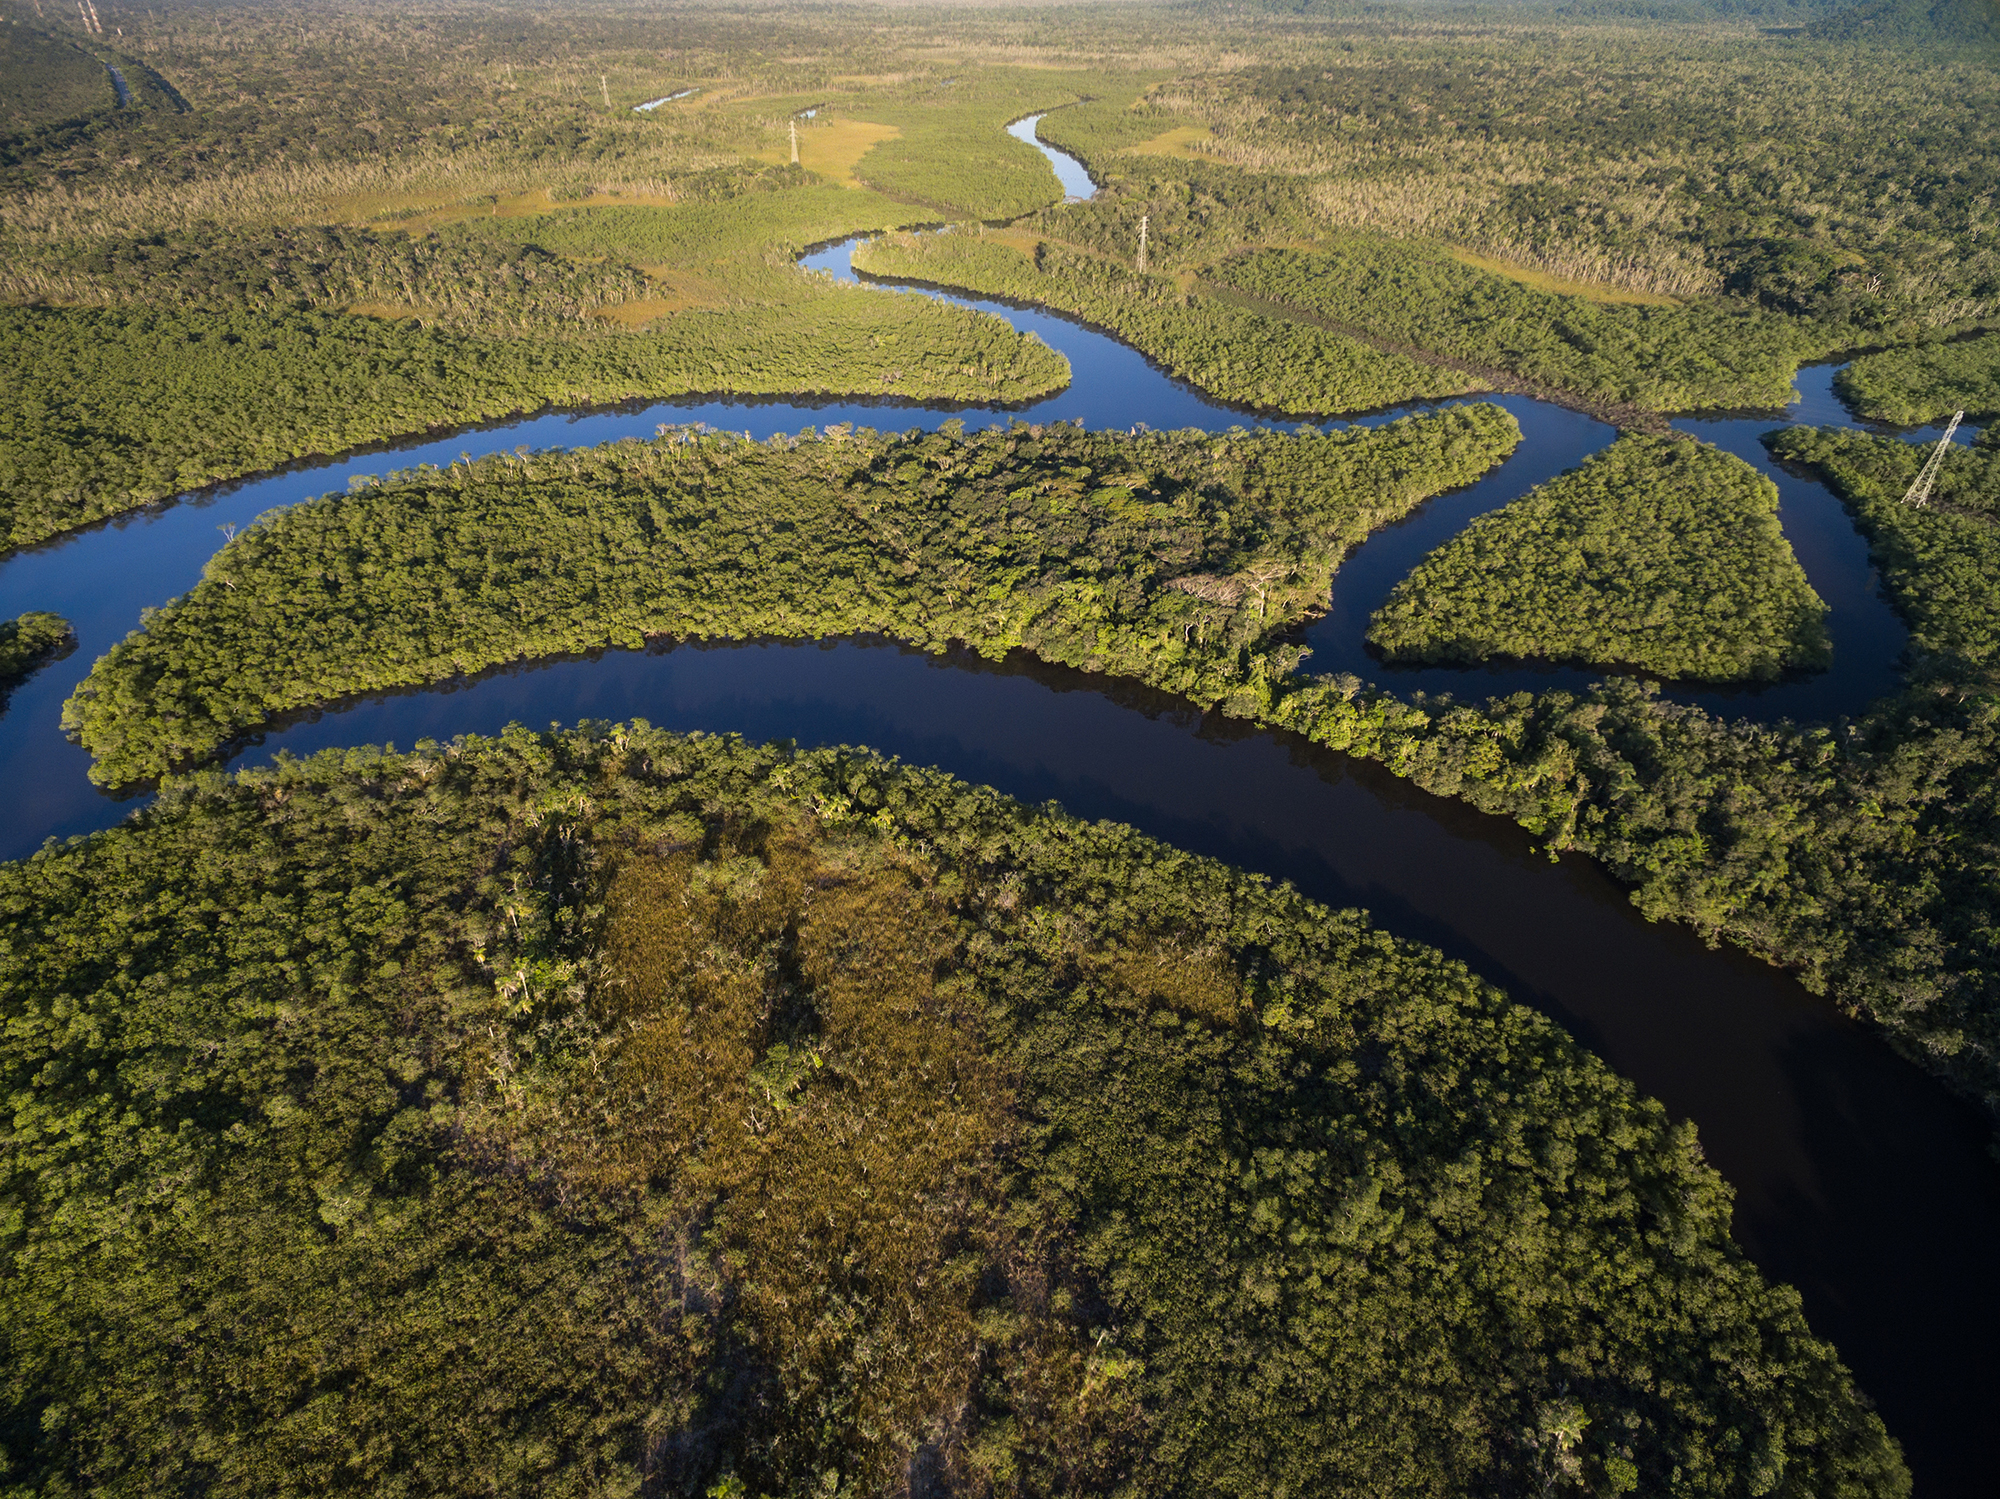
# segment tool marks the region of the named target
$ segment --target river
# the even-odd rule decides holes
[[[1784,975],[1737,952],[1708,950],[1686,930],[1644,922],[1618,887],[1581,856],[1548,861],[1519,829],[1290,736],[1208,716],[1142,688],[1016,658],[996,667],[967,653],[935,657],[869,641],[617,650],[507,669],[440,689],[371,696],[272,729],[236,763],[357,743],[397,742],[595,717],[818,744],[860,743],[1088,817],[1116,818],[1183,846],[1285,879],[1332,905],[1366,907],[1387,931],[1439,947],[1561,1022],[1627,1078],[1697,1125],[1708,1157],[1736,1189],[1736,1237],[1768,1275],[1799,1287],[1815,1331],[1834,1342],[1905,1447],[1924,1497],[1992,1494],[1988,1434],[2000,1419],[1999,1179],[1983,1118]],[[88,786],[85,756],[58,731],[59,706],[93,658],[137,624],[140,610],[188,589],[229,528],[367,473],[500,451],[592,444],[694,420],[759,436],[846,421],[886,428],[935,427],[952,411],[853,403],[709,401],[531,418],[226,486],[52,542],[0,563],[0,618],[42,607],[76,623],[81,649],[19,689],[0,724],[1,856],[20,857],[45,839],[112,826],[127,809]],[[1313,670],[1348,669],[1398,686],[1468,693],[1589,678],[1556,670],[1386,672],[1360,645],[1364,618],[1415,560],[1470,519],[1597,450],[1614,435],[1589,417],[1520,397],[1501,397],[1527,436],[1496,473],[1372,537],[1340,570],[1330,613],[1309,632]],[[1755,441],[1779,416],[1678,422],[1752,462],[1780,482],[1783,522],[1813,582],[1832,607],[1837,666],[1821,676],[1740,693],[1683,694],[1737,717],[1854,712],[1890,684],[1904,632],[1877,596],[1863,544],[1823,486],[1776,470]],[[1291,427],[1210,401],[1107,336],[1053,315],[952,296],[1036,333],[1072,361],[1071,387],[1007,419],[1164,428]],[[1848,424],[1823,367],[1802,371],[1797,418]],[[807,256],[808,267],[849,275],[845,246]]]

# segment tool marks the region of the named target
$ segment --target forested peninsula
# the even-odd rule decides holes
[[[661,331],[512,340],[425,327],[420,323],[299,309],[280,316],[244,311],[202,315],[150,308],[0,310],[0,379],[31,395],[0,412],[0,545],[17,547],[212,482],[445,426],[482,422],[546,408],[712,393],[857,395],[1006,405],[1046,394],[1068,383],[1068,363],[1038,340],[987,316],[930,301],[827,286],[816,296],[770,309],[677,319]]]
[[[1980,338],[1872,353],[1857,359],[1841,371],[1836,382],[1840,394],[1865,418],[1902,425],[1942,422],[1958,411],[1976,420],[2000,416],[2000,334]]]
[[[1940,464],[1930,499],[1922,506],[1905,503],[1905,496],[1935,446],[1846,431],[1795,427],[1776,432],[1769,441],[1774,455],[1819,471],[1848,506],[1869,539],[1884,589],[1912,630],[1912,646],[1926,670],[1988,683],[2000,663],[2000,429],[1988,428],[1974,448],[1954,448]]]
[[[1765,1284],[1728,1237],[1730,1194],[1692,1137],[1550,1023],[1438,956],[1223,865],[849,749],[800,753],[629,725],[422,747],[406,756],[361,749],[173,784],[129,825],[0,868],[0,1067],[14,1115],[5,1156],[8,1481],[41,1492],[134,1489],[295,1496],[349,1490],[811,1494],[888,1491],[913,1472],[998,1495],[1429,1494],[1580,1485],[1618,1495],[1669,1471],[1682,1495],[1909,1493],[1898,1451],[1785,1289]]]
[[[159,775],[282,713],[373,689],[435,682],[507,662],[673,635],[684,638],[817,637],[870,631],[931,648],[963,640],[995,656],[1020,645],[1051,661],[1139,677],[1208,705],[1278,676],[1304,652],[1275,638],[1320,605],[1342,555],[1377,526],[1494,467],[1520,439],[1512,416],[1478,405],[1320,436],[1092,433],[1066,424],[894,435],[838,428],[756,443],[737,435],[678,430],[661,439],[417,471],[270,515],[212,558],[202,583],[101,659],[71,701],[64,720],[96,757],[94,775],[112,785]]]

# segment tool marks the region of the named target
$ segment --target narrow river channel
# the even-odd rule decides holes
[[[1623,892],[1586,859],[1547,860],[1518,829],[1290,736],[1210,717],[1142,688],[1016,658],[997,667],[965,653],[934,657],[870,641],[621,650],[507,669],[439,689],[366,697],[275,728],[236,757],[241,764],[333,746],[418,740],[591,717],[818,744],[861,743],[1087,817],[1115,818],[1183,846],[1285,879],[1332,905],[1366,907],[1386,930],[1439,947],[1561,1022],[1627,1078],[1697,1125],[1709,1158],[1737,1190],[1735,1234],[1766,1274],[1799,1287],[1815,1330],[1836,1344],[1908,1452],[1922,1497],[1995,1493],[1989,1433],[2000,1428],[2000,1180],[1982,1118],[1777,970],[1638,917]],[[538,417],[244,482],[69,537],[0,562],[0,616],[52,608],[76,623],[81,649],[18,690],[0,725],[0,857],[22,857],[46,839],[110,827],[129,809],[88,786],[85,757],[57,729],[60,705],[95,657],[138,623],[139,611],[190,588],[227,527],[344,484],[349,476],[512,449],[583,446],[697,420],[759,436],[846,421],[885,428],[936,427],[951,411],[861,404],[715,401]],[[1312,628],[1309,668],[1470,695],[1589,679],[1555,670],[1384,672],[1359,642],[1366,615],[1418,557],[1480,513],[1579,461],[1614,435],[1591,418],[1523,398],[1500,397],[1527,434],[1521,449],[1491,476],[1371,538],[1340,571],[1329,615]],[[1857,710],[1890,685],[1904,632],[1877,596],[1864,545],[1822,486],[1775,470],[1755,440],[1782,417],[1682,421],[1681,426],[1746,458],[1780,482],[1785,529],[1834,614],[1835,670],[1761,691],[1696,697],[1725,715],[1820,717]],[[1070,359],[1076,378],[1065,392],[1006,418],[1118,427],[1290,426],[1212,403],[1109,337],[1050,314],[954,296],[1037,334]],[[1802,372],[1800,417],[1846,424],[1824,368]],[[849,275],[845,246],[807,256],[809,268]]]

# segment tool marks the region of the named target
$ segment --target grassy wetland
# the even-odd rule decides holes
[[[99,785],[156,793],[129,821],[0,868],[0,1495],[63,1494],[1179,1495],[1862,1496],[1951,1495],[1968,1439],[1939,1438],[1911,1381],[1876,1406],[1817,1323],[1869,1288],[1760,1271],[1731,1236],[1732,1193],[1696,1134],[1559,1027],[1430,947],[1173,847],[874,755],[605,724],[216,769],[262,728],[367,693],[428,689],[520,663],[657,642],[879,637],[1075,669],[1381,767],[1609,870],[1641,912],[1785,969],[1993,1117],[2000,1104],[2000,698],[1994,437],[1948,453],[1926,506],[1902,501],[1930,447],[1877,431],[1791,427],[1733,452],[1670,430],[1692,413],[1784,407],[1802,363],[1858,353],[1836,385],[1858,417],[1903,424],[1991,416],[2000,309],[2000,39],[1976,5],[1811,0],[1493,8],[1177,4],[926,12],[638,5],[54,4],[0,0],[0,549],[22,585],[97,522],[292,463],[545,410],[712,397],[877,403],[882,416],[766,438],[648,420],[643,438],[413,468],[263,515],[101,643],[29,596],[0,627],[0,693],[55,702]],[[1312,666],[1304,640],[1357,549],[1496,474],[1534,442],[1500,400],[1609,422],[1596,452],[1469,521],[1390,588],[1369,637],[1388,662],[1580,661],[1605,676],[1576,690],[1407,694]],[[1765,685],[1838,658],[1811,550],[1773,484],[1803,474],[1839,497],[1910,640],[1887,695],[1820,723],[1696,707],[1677,682]],[[1080,375],[1049,342],[916,288],[965,290],[1102,329],[1216,402],[1354,427],[1156,431],[1015,418]],[[1008,125],[1032,113],[1099,189],[1078,202]],[[800,267],[808,248],[854,238],[858,286]]]

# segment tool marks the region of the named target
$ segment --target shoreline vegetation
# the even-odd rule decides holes
[[[184,492],[298,461],[409,438],[432,428],[478,424],[546,409],[709,394],[947,401],[983,406],[1025,403],[1063,388],[1071,375],[1063,357],[996,318],[922,299],[828,286],[785,306],[683,314],[656,331],[524,340],[451,333],[406,321],[309,311],[273,316],[244,312],[201,316],[151,309],[0,309],[0,378],[39,395],[0,412],[0,547],[17,548]],[[287,405],[282,426],[260,421],[275,397]]]
[[[1550,849],[1587,852],[1627,885],[1648,918],[1676,920],[1790,970],[1974,1096],[2000,1108],[2000,945],[1990,924],[1990,848],[2000,836],[2000,707],[1987,666],[1954,658],[1918,662],[1906,690],[1839,726],[1722,721],[1631,679],[1476,704],[1397,696],[1350,677],[1310,676],[1286,634],[1319,607],[1337,560],[1372,527],[1490,466],[1517,440],[1511,417],[1475,405],[1326,437],[1088,434],[1066,426],[894,437],[837,431],[763,443],[694,434],[412,474],[274,514],[216,554],[200,584],[103,657],[65,708],[64,723],[96,757],[92,777],[116,785],[163,774],[279,714],[374,688],[443,680],[502,661],[607,646],[639,648],[650,632],[708,639],[874,633],[932,648],[959,641],[989,656],[1020,647],[1053,662],[1128,676],[1223,714],[1285,728],[1524,826]]]
[[[1687,306],[1613,305],[1541,291],[1458,260],[1441,248],[1353,235],[1323,251],[1267,250],[1244,253],[1223,261],[1211,274],[1220,283],[1280,305],[1294,305],[1337,326],[1352,326],[1592,400],[1662,413],[1712,408],[1782,408],[1789,401],[1798,364],[1839,348],[1840,331],[1821,331],[1756,310]]]
[[[1854,360],[1836,377],[1836,390],[1862,418],[1904,426],[1942,423],[1958,410],[1974,421],[2000,416],[2000,333],[1982,337],[1868,354]]]
[[[1788,671],[1822,669],[1832,656],[1825,611],[1779,526],[1777,487],[1740,459],[1687,438],[1626,435],[1576,469],[1477,519],[1418,563],[1371,619],[1366,639],[1391,662],[1474,664],[1504,658],[1556,660],[1605,669],[1633,668],[1664,680],[1771,681]]]
[[[1910,626],[1912,654],[1923,668],[1975,680],[2000,668],[2000,429],[1989,427],[1971,448],[1955,447],[1940,467],[1929,503],[1921,507],[1904,504],[1904,496],[1936,446],[1843,430],[1792,427],[1766,439],[1775,458],[1813,468],[1841,498],[1868,539],[1885,594]]]
[[[1067,361],[1002,320],[921,297],[831,284],[792,263],[808,245],[968,212],[1013,217],[1059,196],[1044,158],[1000,129],[1023,111],[1071,101],[1073,80],[993,68],[943,102],[911,88],[873,87],[842,105],[862,118],[870,144],[847,183],[718,145],[717,130],[740,146],[772,132],[756,106],[697,112],[692,132],[663,120],[597,122],[592,128],[654,157],[659,174],[536,193],[450,192],[378,218],[393,198],[315,193],[277,203],[213,201],[210,216],[87,228],[33,219],[21,204],[0,215],[0,382],[22,396],[0,408],[0,549],[25,546],[125,510],[299,460],[540,410],[696,395],[846,397],[1007,408],[1055,393],[1069,381]],[[125,129],[188,129],[137,115],[117,122]]]
[[[1994,251],[1946,243],[1981,213],[1975,184],[1952,178],[1916,216],[1901,202],[1913,169],[1850,119],[1815,109],[1771,132],[1828,222],[1872,237],[1859,252],[1800,236],[1771,168],[1712,171],[1741,147],[1703,113],[1719,98],[1781,98],[1787,68],[1855,68],[1830,42],[1768,48],[1717,73],[1696,41],[1648,40],[1650,64],[1602,55],[1592,33],[1501,54],[1475,83],[1442,38],[1345,25],[1335,73],[1303,65],[1297,37],[1240,70],[1162,67],[1156,54],[1124,65],[868,68],[833,82],[770,56],[757,21],[688,19],[675,89],[633,71],[641,22],[596,15],[563,43],[607,48],[593,93],[563,64],[530,64],[464,17],[438,27],[456,51],[426,64],[329,14],[318,33],[250,14],[227,39],[148,18],[115,52],[140,96],[127,108],[102,99],[101,42],[12,16],[4,73],[38,76],[0,140],[0,380],[25,394],[0,412],[0,546],[18,547],[191,489],[306,459],[541,409],[698,394],[848,396],[1011,405],[1060,388],[1059,360],[961,313],[846,302],[789,263],[803,246],[938,218],[1013,221],[995,235],[875,244],[856,259],[872,271],[1051,305],[1113,331],[1217,398],[1300,415],[1338,415],[1495,388],[1555,400],[1635,430],[1661,431],[1664,411],[1783,405],[1798,362],[1848,347],[1925,340],[2000,317]],[[1979,160],[1979,90],[1944,61],[1918,68],[1951,82],[1951,108],[1870,75],[1866,112],[1893,108],[1952,161]],[[1921,344],[1850,371],[1867,410],[1911,414],[1909,381],[1932,380],[1955,345]],[[1045,161],[999,127],[1046,111],[1045,134],[1087,164],[1103,188],[1089,203],[1063,204]],[[1483,156],[1405,102],[1415,89],[1485,120]],[[1662,158],[1642,184],[1594,144],[1629,137],[1639,116]],[[1608,65],[1641,102],[1636,116],[1604,117],[1596,81],[1578,96],[1562,80],[1604,77]],[[1536,196],[1550,154],[1567,164],[1563,202]],[[1151,223],[1151,273],[1131,270],[1142,215]],[[331,94],[313,61],[323,47],[343,59]],[[158,68],[212,79],[184,99]],[[842,24],[820,17],[809,33],[837,53]],[[1977,400],[1991,371],[1953,365]],[[624,98],[676,102],[639,117]],[[1886,172],[1897,191],[1858,200]]]
[[[392,1484],[430,1492],[631,1490],[738,1495],[892,1491],[913,1465],[993,1496],[1469,1492],[1501,1473],[1621,1495],[1668,1470],[1697,1499],[1790,1489],[1903,1499],[1911,1483],[1895,1443],[1786,1287],[1765,1282],[1729,1236],[1731,1195],[1693,1136],[1562,1031],[1440,955],[1221,864],[857,750],[797,751],[629,725],[467,740],[399,756],[361,748],[173,784],[130,824],[0,868],[0,1076],[14,1101],[5,1385],[12,1408],[65,1414],[8,1428],[14,1478],[289,1496]]]
[[[60,658],[75,646],[75,634],[70,622],[60,615],[43,611],[32,611],[0,623],[0,713],[4,711],[10,693],[44,666]]]

